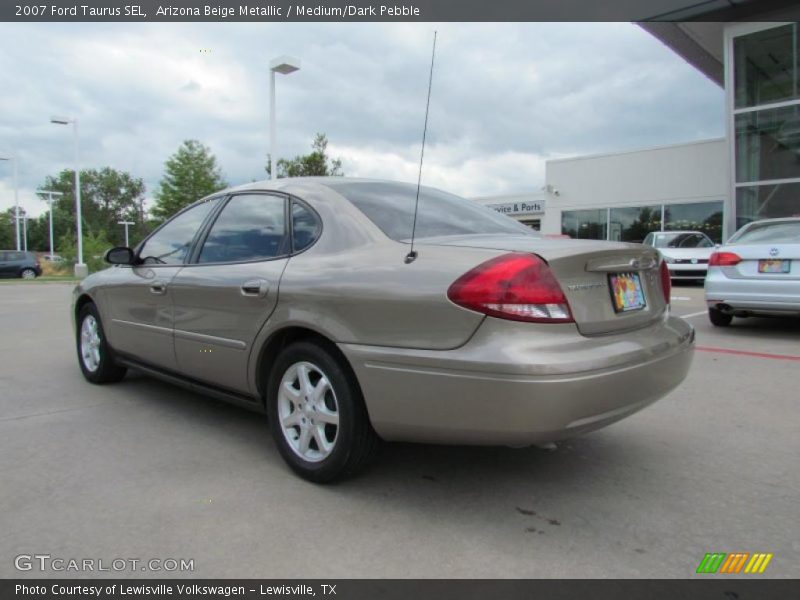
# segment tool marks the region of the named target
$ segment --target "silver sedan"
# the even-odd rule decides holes
[[[393,182],[315,177],[256,183],[219,192],[184,209],[134,248],[115,248],[106,255],[113,267],[87,277],[74,291],[74,313],[79,368],[94,383],[117,381],[130,367],[191,389],[267,413],[277,447],[288,464],[302,476],[319,483],[353,473],[367,463],[379,440],[466,444],[524,445],[563,439],[603,427],[637,411],[673,390],[686,376],[693,353],[694,329],[669,311],[670,277],[656,250],[641,245],[546,238],[495,211],[441,191]],[[417,200],[416,243],[410,246]]]
[[[743,227],[722,247],[711,256],[705,286],[705,294],[710,320],[716,326],[729,326],[734,317],[745,317],[753,315],[770,316],[800,316],[800,217],[755,221]]]

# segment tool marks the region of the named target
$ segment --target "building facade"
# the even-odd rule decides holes
[[[548,234],[563,233],[573,238],[641,242],[649,232],[667,230],[702,230],[718,243],[723,237],[724,208],[728,191],[727,145],[723,138],[685,144],[667,146],[636,151],[553,160],[546,163],[546,179],[547,209],[542,224],[542,232]]]
[[[545,213],[545,195],[543,191],[523,194],[476,197],[472,199],[519,221],[537,231],[541,231],[541,223]]]
[[[743,23],[728,24],[725,29],[725,83],[728,123],[729,159],[733,167],[731,175],[731,228],[735,229],[755,219],[800,215],[800,23],[785,24]]]

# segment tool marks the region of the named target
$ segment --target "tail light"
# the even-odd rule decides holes
[[[741,257],[732,252],[726,252],[715,252],[710,255],[708,266],[734,266],[741,262]]]
[[[517,321],[552,323],[574,322],[567,299],[549,267],[543,260],[533,254],[511,253],[487,261],[466,273],[453,283],[448,290],[448,298],[457,305],[492,316]]]
[[[669,306],[671,299],[671,276],[668,269],[666,261],[661,260],[660,269],[660,275],[662,291],[664,298],[665,303]]]

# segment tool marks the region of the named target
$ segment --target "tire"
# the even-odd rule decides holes
[[[26,269],[22,269],[20,273],[20,277],[24,279],[34,279],[38,276],[35,270],[30,268],[24,268]]]
[[[725,327],[730,325],[733,319],[732,315],[724,313],[717,309],[713,308],[709,308],[708,312],[710,321],[714,326],[721,327]]]
[[[287,346],[278,356],[270,375],[267,399],[267,412],[271,431],[280,453],[290,468],[303,478],[316,483],[325,483],[351,476],[364,469],[376,452],[380,440],[371,425],[360,389],[349,368],[328,345],[307,341],[300,341]]]
[[[89,382],[97,384],[111,383],[119,381],[125,376],[127,369],[116,364],[113,353],[106,340],[100,317],[95,304],[89,303],[81,308],[77,316],[76,339],[76,346],[78,362],[84,376]]]

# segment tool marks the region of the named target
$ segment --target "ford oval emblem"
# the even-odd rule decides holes
[[[771,256],[773,257],[778,256],[779,252],[779,249],[776,247],[774,247],[769,250],[770,257]]]

